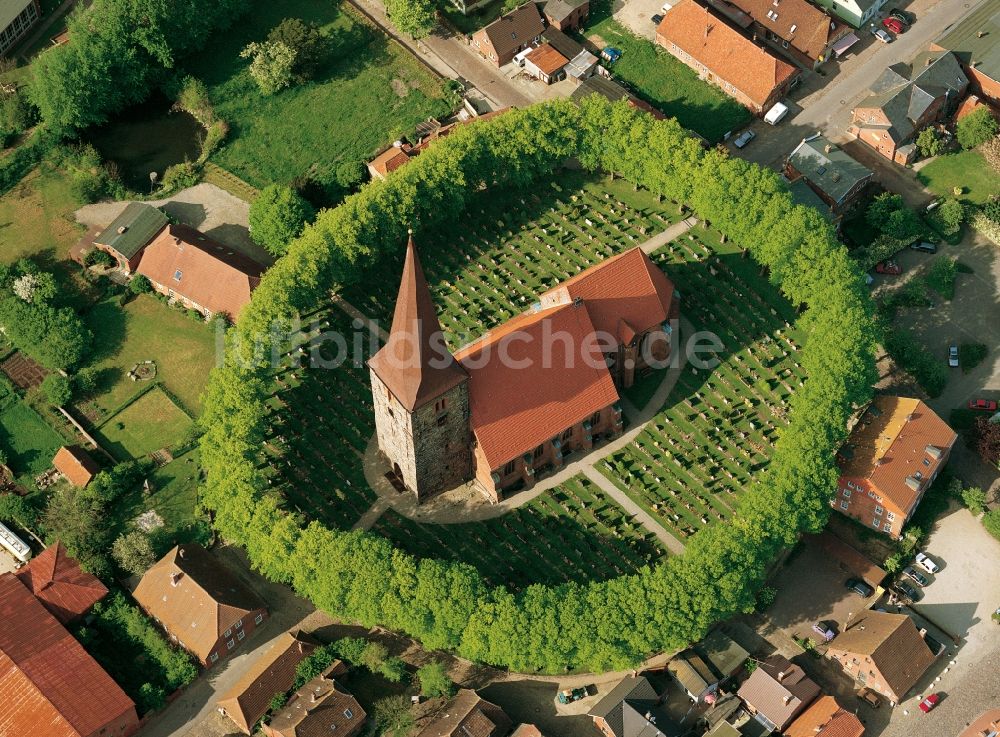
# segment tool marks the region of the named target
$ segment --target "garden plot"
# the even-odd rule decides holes
[[[418,523],[393,512],[383,515],[373,529],[391,540],[395,546],[419,557],[446,558],[467,562],[475,566],[490,585],[520,590],[534,583],[552,585],[569,581],[582,582],[608,579],[632,573],[643,566],[654,564],[666,554],[658,540],[597,487],[580,475],[558,487],[541,494],[527,504],[503,516],[482,522],[447,525],[430,525]]]
[[[722,340],[721,365],[709,371],[686,366],[666,406],[634,442],[600,462],[596,467],[659,520],[671,533],[682,539],[734,513],[740,496],[769,461],[780,431],[788,422],[789,399],[806,376],[795,355],[802,341],[793,328],[794,310],[760,274],[756,264],[700,226],[653,256],[682,293],[681,314],[698,329],[715,332]]]

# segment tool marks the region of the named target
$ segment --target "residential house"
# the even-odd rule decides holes
[[[168,224],[167,216],[159,209],[143,202],[130,202],[118,217],[94,239],[93,245],[115,258],[120,268],[129,275],[135,272],[141,259],[143,250]]]
[[[661,699],[647,678],[640,676],[631,676],[625,678],[592,708],[588,715],[592,718],[595,726],[607,737],[678,737],[683,732],[660,707]]]
[[[418,733],[417,737],[467,737],[471,735],[478,737],[505,737],[510,731],[512,724],[509,718],[500,707],[480,697],[475,691],[468,689],[460,689],[447,705]]]
[[[313,653],[318,644],[311,638],[298,633],[284,632],[273,641],[241,678],[226,691],[217,702],[220,713],[230,718],[242,732],[250,735],[258,721],[268,712],[275,694],[288,692],[295,682],[296,670],[299,663]]]
[[[1000,737],[1000,709],[992,709],[985,712],[978,717],[961,732],[957,737]]]
[[[744,666],[750,653],[719,629],[715,629],[694,646],[695,650],[714,672],[720,681],[736,675]]]
[[[7,573],[0,575],[0,694],[0,735],[28,735],[35,737],[128,737],[136,732],[139,726],[135,705],[124,692],[17,576]]]
[[[510,735],[510,737],[545,737],[545,735],[540,731],[538,727],[532,724],[520,724]]]
[[[649,113],[657,119],[665,119],[665,115],[631,93],[615,81],[603,76],[594,75],[584,79],[570,95],[570,99],[578,104],[587,97],[594,94],[600,95],[613,102],[624,99],[631,106]]]
[[[249,301],[265,270],[265,266],[188,226],[169,224],[145,249],[139,264],[138,273],[148,278],[155,290],[208,317],[219,314],[235,320]]]
[[[852,34],[850,27],[844,23],[833,19],[820,9],[806,0],[732,0],[734,4],[752,18],[751,30],[755,38],[765,39],[803,66],[816,69],[833,55],[839,41]]]
[[[192,653],[202,665],[208,667],[231,654],[267,617],[266,605],[233,574],[212,558],[204,548],[195,544],[177,545],[143,575],[133,594],[141,608],[158,622],[178,645]]]
[[[865,727],[856,715],[843,709],[832,696],[823,695],[793,721],[784,733],[784,737],[864,737]]]
[[[819,686],[806,676],[802,668],[780,655],[773,655],[758,666],[737,692],[739,697],[753,714],[755,719],[765,727],[779,732],[784,730],[820,693]]]
[[[946,463],[958,435],[924,403],[918,399],[879,395],[861,414],[837,456],[841,473],[836,497],[831,503],[834,509],[897,540],[919,504],[924,494]]]
[[[542,11],[550,27],[563,31],[575,30],[580,31],[588,18],[590,9],[589,0],[549,0],[545,4]]]
[[[532,486],[538,475],[562,467],[566,454],[592,447],[597,439],[613,437],[622,431],[622,415],[616,384],[627,389],[638,373],[670,358],[673,319],[679,314],[672,284],[638,247],[596,265],[542,295],[538,304],[452,354],[445,344],[431,295],[411,237],[405,257],[402,279],[388,341],[369,361],[378,445],[394,476],[420,499],[474,479],[478,489],[494,503],[507,493]]]
[[[719,679],[698,654],[689,649],[680,653],[668,662],[667,671],[691,700],[696,703],[701,703],[707,695],[715,693],[718,687]]]
[[[91,574],[83,571],[76,560],[70,557],[61,542],[56,541],[14,574],[51,615],[64,625],[71,623],[81,618],[99,601],[107,595],[108,590],[100,580]]]
[[[536,44],[544,29],[544,22],[535,2],[528,2],[516,9],[504,15],[473,34],[471,44],[473,49],[496,66],[500,67],[511,62],[516,54]]]
[[[802,178],[834,215],[841,215],[856,201],[858,196],[874,178],[874,173],[823,136],[814,135],[802,140],[785,161],[784,173],[792,182]]]
[[[0,55],[6,55],[35,25],[41,16],[41,6],[39,0],[1,0],[0,5],[0,46]]]
[[[335,661],[330,667],[307,683],[294,694],[287,703],[262,729],[265,737],[312,737],[316,735],[334,735],[338,737],[354,737],[361,732],[368,715],[355,698],[338,684],[334,677],[347,671],[341,661]]]
[[[908,615],[869,610],[865,610],[848,623],[844,631],[828,647],[827,656],[840,664],[843,669],[859,685],[880,693],[895,703],[901,702],[933,663],[935,655],[923,637],[924,631],[918,631],[912,619]]]
[[[817,210],[826,218],[832,222],[838,222],[840,217],[834,216],[828,204],[819,197],[803,177],[799,177],[793,180],[783,177],[788,186],[794,204],[813,208]]]
[[[978,97],[996,110],[1000,110],[1000,0],[985,0],[976,4],[960,23],[955,25],[930,48],[934,51],[949,50],[956,56],[971,83],[971,89]]]
[[[836,16],[854,28],[861,29],[879,21],[879,12],[889,0],[815,0],[816,5]]]
[[[62,446],[53,458],[53,467],[68,480],[70,484],[79,487],[86,487],[101,469],[88,452],[79,446],[73,445],[71,446]]]
[[[919,131],[951,114],[968,86],[968,81],[954,55],[946,51],[926,51],[917,56],[911,64],[898,63],[886,68],[869,88],[870,94],[852,110],[852,123],[848,131],[886,158],[900,164],[909,164],[916,155],[915,139]]]
[[[745,37],[707,9],[690,0],[682,0],[666,12],[656,32],[656,42],[670,53],[692,69],[703,79],[715,84],[754,113],[761,116],[800,79],[800,70]]]
[[[547,84],[551,84],[566,77],[564,70],[570,60],[561,54],[550,43],[545,43],[531,50],[524,58],[524,68],[526,72]]]
[[[587,50],[578,42],[566,34],[554,27],[550,26],[543,31],[542,38],[544,42],[568,60],[563,69],[565,77],[579,81],[587,79],[594,71],[598,64],[598,58]]]

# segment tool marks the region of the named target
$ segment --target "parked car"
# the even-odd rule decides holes
[[[853,591],[866,598],[870,597],[874,592],[874,588],[866,582],[856,577],[848,578],[845,584],[846,588]]]
[[[954,368],[959,366],[959,355],[958,346],[955,344],[950,344],[948,352],[948,366]]]
[[[893,17],[887,17],[882,22],[883,27],[892,32],[899,35],[905,32],[906,28],[903,22]]]
[[[928,204],[925,208],[925,212],[929,213],[938,207],[944,202],[944,198],[940,197],[937,197]]]
[[[881,274],[892,275],[898,275],[902,273],[901,267],[894,260],[887,260],[876,263],[876,272]]]
[[[937,247],[935,244],[925,241],[919,241],[911,244],[910,249],[933,254],[937,252]]]
[[[787,114],[789,110],[788,106],[780,102],[776,102],[764,116],[764,121],[773,126],[777,125]]]
[[[915,15],[911,12],[896,8],[890,8],[887,13],[889,17],[894,18],[907,25],[912,25],[915,20]]]
[[[901,571],[902,575],[909,578],[921,586],[927,586],[930,582],[926,577],[911,566],[907,566]]]
[[[918,552],[915,557],[916,563],[930,574],[936,574],[939,572],[940,568],[936,562],[923,552]]]
[[[892,42],[893,38],[891,35],[881,28],[875,28],[872,32],[876,39],[881,42],[887,44]]]
[[[940,695],[935,693],[928,696],[921,701],[919,705],[920,710],[927,714],[936,707],[940,701]]]
[[[663,15],[659,14],[654,14],[651,18],[652,23],[658,26],[663,20]]]
[[[736,148],[741,149],[747,145],[751,141],[755,138],[755,134],[753,130],[747,129],[734,139],[733,143]]]
[[[812,624],[812,630],[823,638],[824,642],[829,642],[836,636],[835,623],[824,621],[818,621]]]
[[[868,688],[862,688],[858,694],[859,697],[873,708],[876,709],[881,705],[881,699],[877,693]]]
[[[910,584],[904,581],[897,581],[894,587],[895,592],[901,596],[914,602],[918,601],[922,596],[921,592]]]
[[[974,399],[969,401],[968,406],[969,410],[984,411],[996,411],[998,406],[997,401],[984,399]]]

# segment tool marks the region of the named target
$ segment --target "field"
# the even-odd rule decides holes
[[[363,161],[431,116],[448,115],[454,106],[441,82],[404,49],[342,4],[312,0],[285,0],[279,3],[257,0],[250,11],[238,24],[214,38],[207,49],[186,62],[186,71],[207,82],[216,112],[231,125],[230,138],[211,160],[259,188],[273,182],[287,182],[308,172],[317,182],[332,182],[338,163]],[[238,54],[249,42],[263,40],[269,31],[287,16],[318,23],[331,39],[330,57],[313,82],[287,89],[271,97],[262,96],[247,71],[249,61],[240,59]]]
[[[8,455],[8,462],[12,469],[18,482],[27,488],[33,488],[33,478],[48,469],[56,452],[64,444],[59,436],[43,421],[41,417],[17,397],[0,398],[0,406],[4,407],[0,412],[0,447],[4,448]],[[4,392],[4,387],[0,387],[0,392]]]
[[[714,233],[699,226],[654,256],[682,293],[681,314],[699,330],[711,331],[720,337],[725,348],[717,355],[722,364],[712,371],[686,366],[665,408],[632,444],[600,462],[597,468],[661,522],[674,535],[683,540],[716,521],[732,516],[739,498],[766,465],[786,417],[789,397],[806,376],[794,357],[803,339],[791,326],[795,310],[768,285],[753,260],[741,257],[736,247],[722,244]]]
[[[45,167],[32,172],[10,191],[0,197],[0,263],[12,263],[23,257],[33,256],[46,265],[68,259],[70,248],[82,234],[82,228],[74,222],[73,213],[79,204],[71,192],[68,178]]]
[[[192,424],[191,418],[182,411],[159,386],[154,386],[135,401],[111,417],[96,429],[94,433],[99,443],[118,460],[126,460],[139,457],[179,442]]]
[[[737,129],[750,122],[751,116],[748,110],[718,88],[698,78],[696,73],[652,42],[637,36],[609,16],[585,29],[589,39],[600,38],[599,48],[608,45],[621,49],[623,55],[611,68],[614,76],[628,84],[636,94],[667,115],[675,117],[682,126],[696,132],[712,143],[721,141],[726,133]]]
[[[953,187],[960,186],[964,188],[964,194],[958,199],[977,204],[985,202],[992,196],[1000,195],[1000,177],[993,171],[979,152],[974,150],[952,154],[942,155],[921,168],[917,175],[918,180],[925,186],[939,196],[953,197]]]

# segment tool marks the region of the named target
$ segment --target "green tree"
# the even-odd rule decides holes
[[[989,108],[983,105],[961,118],[956,125],[956,137],[960,145],[966,149],[974,149],[998,134],[998,125]]]
[[[67,405],[70,401],[72,397],[72,389],[70,380],[65,376],[59,373],[54,372],[47,375],[43,380],[41,386],[41,390],[47,401],[54,406],[59,407]]]
[[[374,703],[374,719],[379,734],[388,737],[406,737],[414,727],[415,722],[409,699],[403,694],[383,698]]]
[[[946,234],[952,234],[957,232],[965,217],[965,208],[961,202],[953,198],[949,198],[942,202],[936,210],[936,216]]]
[[[297,690],[328,668],[338,658],[337,645],[326,645],[315,650],[298,664],[296,671],[296,675],[293,686],[293,690]]]
[[[916,144],[921,154],[925,157],[937,156],[943,149],[943,143],[936,130],[933,126],[929,126],[920,131],[916,140]]]
[[[254,42],[245,47],[240,54],[241,58],[252,60],[248,71],[264,95],[273,95],[292,84],[294,78],[293,69],[295,62],[295,56],[294,51],[283,43],[266,41],[268,42]]]
[[[1000,539],[1000,509],[995,509],[985,513],[983,517],[982,522],[986,530],[997,539]]]
[[[0,495],[0,522],[15,523],[27,529],[33,529],[36,523],[37,512],[30,502],[23,497],[8,493]]]
[[[297,82],[302,82],[313,78],[318,68],[324,61],[328,52],[329,40],[315,23],[307,23],[298,18],[293,17],[285,19],[270,31],[268,38],[269,43],[282,44],[293,52],[293,60],[291,72]]]
[[[982,514],[986,507],[987,497],[986,493],[980,488],[976,487],[970,487],[965,489],[961,493],[961,498],[964,505],[975,515]]]
[[[41,521],[48,542],[62,541],[71,555],[76,558],[84,569],[99,576],[108,573],[108,562],[104,555],[108,533],[102,507],[76,487],[64,484],[51,493]]]
[[[315,213],[310,204],[289,187],[276,184],[272,184],[265,187],[250,206],[249,215],[250,232],[254,240],[276,257],[284,255],[290,243],[301,234],[304,225],[314,217]]]
[[[383,677],[390,682],[395,683],[401,682],[406,677],[406,665],[404,661],[397,656],[391,656],[384,660],[378,670]]]
[[[442,662],[434,660],[417,669],[417,677],[419,682],[421,694],[428,698],[434,698],[440,696],[450,696],[453,690],[453,683],[449,677],[446,666]]]
[[[434,29],[436,22],[436,8],[432,0],[387,0],[386,5],[387,12],[392,22],[399,31],[406,34],[415,39],[427,36]]]
[[[359,663],[375,674],[379,672],[383,664],[388,657],[388,651],[385,645],[379,642],[373,641],[367,643],[360,657]]]
[[[143,294],[148,294],[152,292],[153,288],[152,284],[148,278],[141,274],[135,274],[130,280],[128,285],[131,292],[136,295]]]
[[[125,571],[133,575],[143,575],[157,560],[149,536],[137,529],[123,534],[116,538],[112,546],[111,555],[119,566]]]
[[[360,638],[343,638],[334,643],[335,649],[343,660],[352,665],[358,665],[362,663],[362,659],[367,643],[366,639]]]

